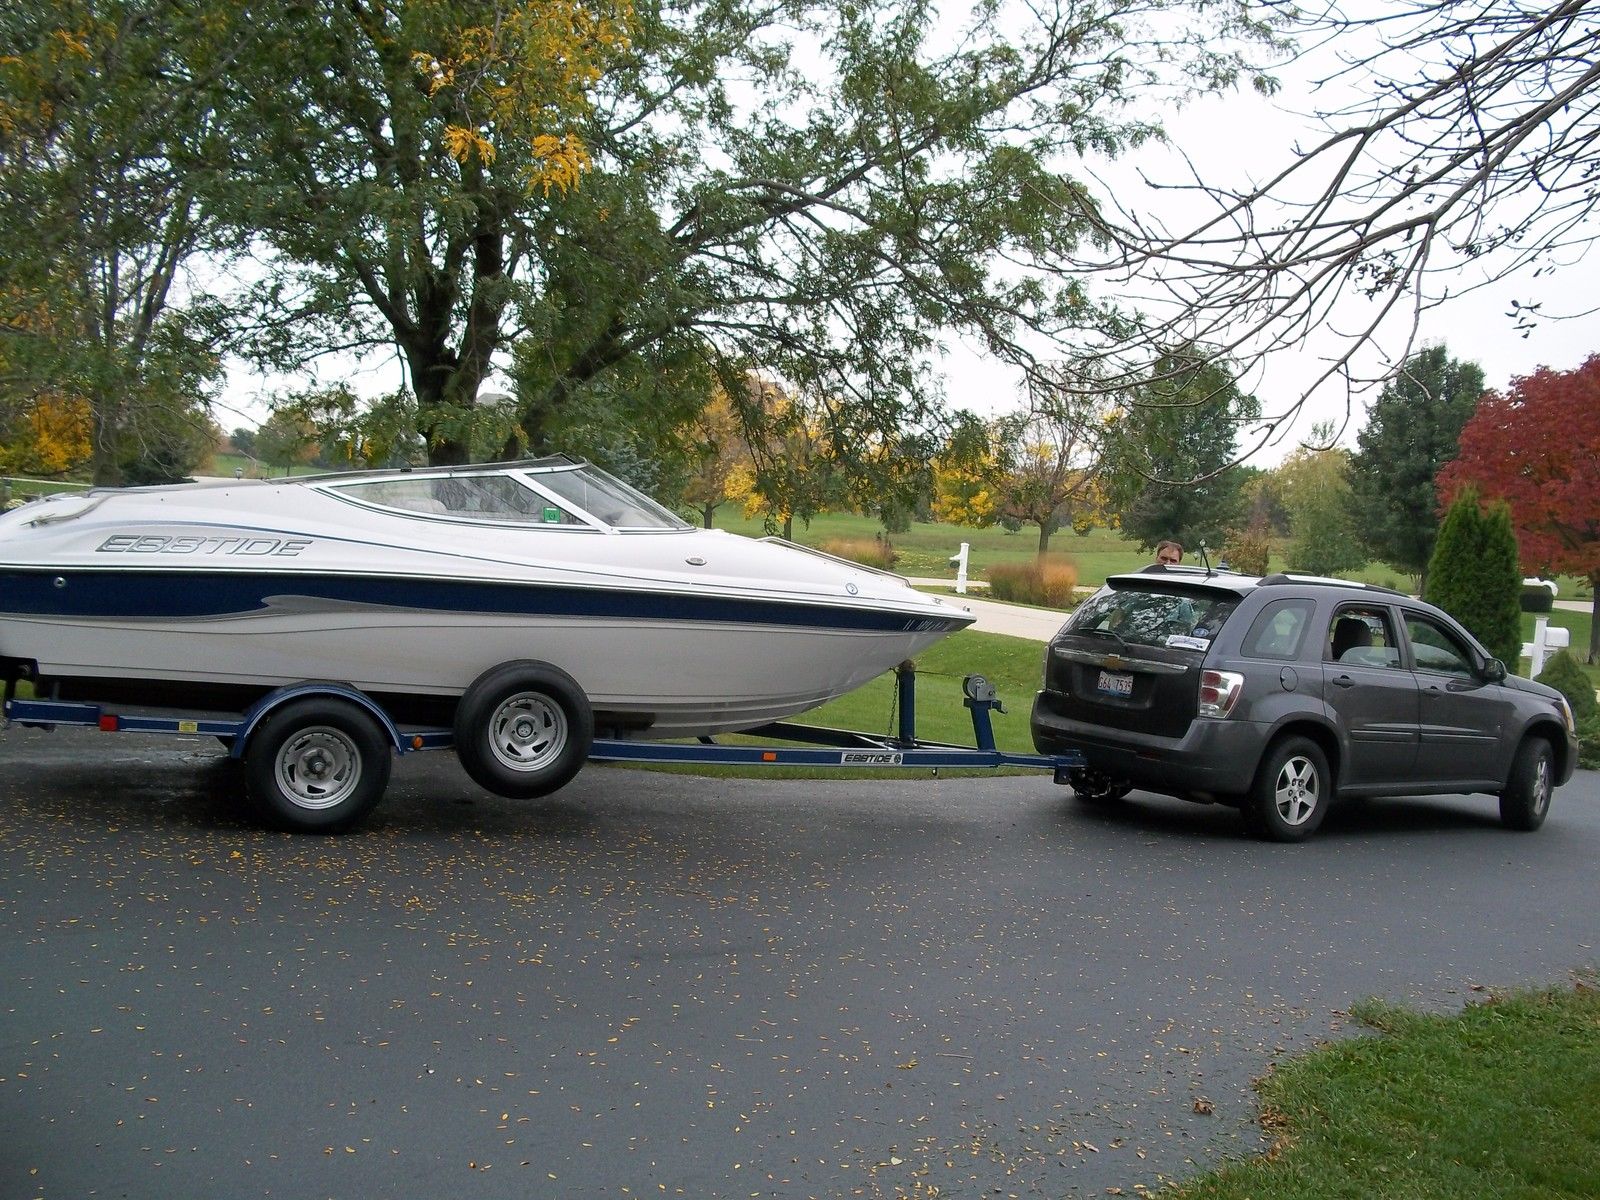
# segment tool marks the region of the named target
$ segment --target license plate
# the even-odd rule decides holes
[[[1111,672],[1103,670],[1099,672],[1096,690],[1102,694],[1123,697],[1131,697],[1133,689],[1133,678],[1132,674]]]

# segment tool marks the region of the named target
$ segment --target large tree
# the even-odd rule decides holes
[[[1459,457],[1442,470],[1438,483],[1441,501],[1448,503],[1465,487],[1476,486],[1485,496],[1502,499],[1510,506],[1524,570],[1573,574],[1586,579],[1596,600],[1587,660],[1600,663],[1600,358],[1597,354],[1572,371],[1559,372],[1545,368],[1514,381],[1506,393],[1489,392],[1461,433]]]
[[[212,437],[206,397],[220,375],[221,311],[184,272],[198,256],[219,254],[213,208],[200,195],[203,164],[217,132],[211,101],[249,29],[233,10],[197,8],[171,0],[48,0],[0,9],[0,188],[0,405],[27,408],[43,398],[66,398],[88,406],[95,480],[169,478],[191,469]]]
[[[230,148],[221,196],[240,237],[260,243],[273,269],[257,288],[256,353],[285,366],[336,349],[393,346],[402,356],[433,461],[467,462],[475,440],[504,441],[507,410],[478,404],[479,393],[507,339],[509,318],[539,255],[537,226],[578,182],[593,160],[579,133],[597,81],[626,45],[627,9],[557,0],[267,0],[253,14],[262,31],[219,101]]]
[[[718,391],[685,430],[687,476],[682,495],[683,501],[698,513],[705,528],[712,528],[714,512],[730,498],[730,486],[735,470],[752,457],[742,435],[742,428],[732,403],[725,392]]]
[[[749,375],[734,400],[740,413],[758,412],[759,418],[742,417],[747,455],[729,475],[729,497],[741,500],[746,515],[763,517],[769,530],[779,531],[785,539],[793,539],[795,518],[807,523],[822,510],[845,505],[847,489],[835,468],[837,459],[826,422],[819,412],[772,381]]]
[[[1110,461],[1109,502],[1124,531],[1149,549],[1165,538],[1180,541],[1192,555],[1203,542],[1214,558],[1243,509],[1241,489],[1247,475],[1236,464],[1240,436],[1261,415],[1257,399],[1240,391],[1230,367],[1196,347],[1185,347],[1160,357],[1145,380],[1131,390],[1123,417],[1116,423]]]
[[[1288,457],[1275,473],[1289,517],[1292,540],[1286,560],[1290,570],[1336,577],[1363,566],[1368,561],[1350,515],[1349,452],[1339,447],[1320,449],[1303,445]],[[1313,441],[1327,441],[1332,431],[1325,429],[1313,430]]]
[[[1051,536],[1063,523],[1076,526],[1102,517],[1110,409],[1096,381],[1058,363],[1036,371],[1025,412],[999,422],[999,471],[993,485],[996,519],[1035,526],[1038,530],[1037,555],[1042,560],[1047,553]]]
[[[1483,372],[1476,364],[1452,358],[1444,346],[1436,344],[1410,357],[1369,409],[1364,427],[1357,433],[1358,452],[1350,459],[1349,479],[1356,534],[1371,555],[1419,577],[1419,592],[1426,589],[1426,568],[1432,555],[1439,524],[1434,480],[1442,466],[1457,455],[1459,435],[1485,392]]]
[[[1085,185],[1068,170],[1087,154],[1110,154],[1148,138],[1155,126],[1127,115],[1134,94],[1157,100],[1232,83],[1241,68],[1228,39],[1261,32],[1243,0],[1196,6],[1159,0],[1069,0],[1050,9],[982,4],[958,30],[923,2],[757,4],[708,0],[589,7],[558,0],[264,0],[262,51],[234,75],[227,126],[234,151],[226,175],[241,235],[264,240],[274,259],[261,310],[285,356],[331,346],[399,346],[435,462],[466,458],[476,428],[499,417],[477,409],[478,386],[515,339],[518,411],[501,432],[506,445],[546,449],[586,390],[673,429],[721,383],[731,395],[752,368],[778,380],[823,422],[840,453],[871,446],[875,462],[908,430],[921,431],[937,396],[927,359],[942,331],[959,327],[1003,357],[1025,363],[1038,343],[1103,320],[1078,287],[1076,252],[1099,234]]]

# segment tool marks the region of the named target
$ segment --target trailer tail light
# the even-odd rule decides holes
[[[1244,675],[1234,672],[1206,670],[1201,672],[1198,712],[1201,717],[1225,718],[1230,715],[1243,690]]]

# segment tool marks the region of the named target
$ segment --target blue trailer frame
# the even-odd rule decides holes
[[[991,712],[1006,712],[992,684],[981,674],[963,679],[964,704],[972,716],[974,746],[920,740],[915,733],[915,670],[907,663],[896,671],[899,705],[898,732],[892,736],[783,722],[771,723],[741,734],[777,744],[727,744],[706,736],[693,743],[652,742],[632,739],[594,738],[588,761],[614,763],[814,767],[857,769],[1020,768],[1052,771],[1055,783],[1068,783],[1070,772],[1085,765],[1080,752],[1051,755],[1006,752],[995,747]],[[307,682],[276,689],[238,716],[120,708],[87,701],[5,698],[4,711],[8,721],[28,727],[89,727],[111,732],[213,736],[228,743],[231,758],[243,758],[251,735],[264,718],[285,704],[306,697],[334,697],[360,705],[375,719],[398,754],[454,748],[454,733],[448,728],[401,728],[378,703],[358,690],[336,683]]]

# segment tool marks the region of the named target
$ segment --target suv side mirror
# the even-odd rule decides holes
[[[1488,658],[1481,667],[1481,674],[1486,681],[1496,683],[1504,681],[1507,676],[1507,670],[1503,661],[1497,658]]]

